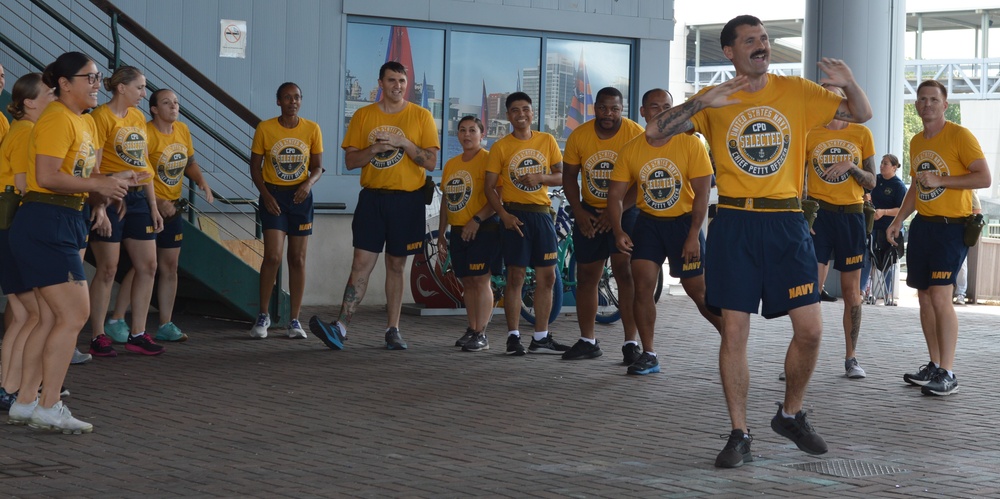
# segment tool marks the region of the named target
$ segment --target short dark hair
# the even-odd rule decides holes
[[[642,95],[641,105],[644,106],[647,104],[648,100],[651,96],[653,94],[657,92],[663,92],[667,94],[671,101],[672,104],[673,100],[673,96],[668,90],[660,88],[654,88],[649,90]]]
[[[466,115],[459,120],[458,125],[460,127],[464,121],[473,121],[477,126],[480,129],[481,133],[485,133],[485,128],[483,122],[479,118],[472,115]]]
[[[900,165],[899,159],[896,155],[889,153],[891,154],[886,154],[882,157],[884,158],[888,158],[891,164],[896,167],[898,168]]]
[[[723,48],[734,44],[736,37],[736,28],[743,25],[756,26],[763,26],[764,23],[757,17],[750,15],[740,15],[730,20],[724,27],[720,35],[720,41]]]
[[[59,79],[63,78],[70,80],[85,66],[93,60],[84,54],[79,52],[66,52],[61,55],[44,69],[42,76],[42,81],[48,86],[55,89],[54,92],[57,97],[60,95]]]
[[[161,88],[151,93],[148,99],[149,111],[152,115],[152,109],[157,105],[157,101],[160,95],[165,92],[173,90],[166,88]]]
[[[917,94],[923,87],[933,87],[937,88],[941,91],[944,98],[947,99],[948,92],[946,86],[937,80],[925,80],[919,84],[917,90]]]
[[[383,79],[386,71],[389,70],[400,73],[407,75],[407,68],[402,64],[396,61],[389,61],[380,66],[379,76],[379,80]]]
[[[595,103],[603,97],[617,97],[620,101],[624,102],[624,97],[620,90],[614,87],[604,87],[599,90],[595,96]]]
[[[280,100],[282,91],[287,88],[294,87],[298,89],[301,96],[301,88],[296,83],[292,82],[283,82],[278,88],[276,92],[276,100]]]
[[[509,111],[511,106],[513,102],[520,100],[524,100],[531,104],[532,104],[532,100],[528,94],[524,92],[515,92],[510,94],[506,97],[505,104],[505,108]]]

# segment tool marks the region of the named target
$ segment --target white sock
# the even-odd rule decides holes
[[[548,335],[548,331],[546,330],[547,331],[543,331],[539,332],[539,331],[534,332],[533,337],[535,341],[541,341],[545,339]]]
[[[137,338],[137,337],[142,335],[145,334],[145,331],[143,331],[136,334],[131,334],[130,332],[129,337],[132,338]]]
[[[651,351],[646,351],[643,353],[649,354],[651,356],[656,357],[656,353]]]
[[[954,378],[954,374],[952,370],[947,370],[947,373],[949,377]]]
[[[122,319],[118,319],[110,318],[112,319],[108,319],[107,322],[109,324],[115,324],[118,322],[124,320]]]
[[[510,330],[509,332],[508,330],[508,335],[512,335],[516,337],[519,337],[520,335],[519,330]]]
[[[787,413],[786,413],[782,408],[781,413],[784,418],[793,419],[795,418],[795,415],[790,415]]]
[[[638,345],[638,342],[634,340],[630,340],[625,342],[624,342],[623,346],[632,345]]]
[[[580,337],[580,340],[584,341],[592,345],[595,345],[596,343],[596,339],[592,338]]]

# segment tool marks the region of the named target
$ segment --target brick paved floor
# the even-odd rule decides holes
[[[621,362],[619,325],[597,327],[606,354],[597,360],[566,362],[552,356],[503,356],[502,316],[494,318],[489,352],[462,353],[451,344],[465,328],[462,317],[404,318],[403,334],[411,350],[391,353],[382,349],[382,312],[370,307],[359,313],[350,331],[347,351],[329,351],[317,339],[287,340],[277,328],[266,341],[248,339],[248,324],[185,316],[176,320],[193,338],[155,359],[127,353],[69,369],[67,402],[75,415],[96,425],[92,435],[68,436],[34,433],[24,427],[0,426],[0,490],[10,496],[160,497],[164,496],[555,497],[708,497],[753,495],[799,497],[1000,497],[1000,464],[995,417],[1000,401],[992,387],[1000,351],[996,307],[972,306],[959,309],[961,332],[957,364],[962,393],[946,398],[928,398],[903,383],[900,375],[927,361],[916,307],[866,307],[859,358],[869,377],[863,381],[843,378],[842,303],[823,303],[826,337],[805,404],[813,423],[831,446],[828,455],[807,456],[768,428],[784,385],[777,381],[789,335],[789,320],[753,318],[749,353],[752,380],[749,411],[755,461],[732,471],[712,467],[729,427],[716,365],[718,337],[684,296],[665,296],[658,306],[658,350],[664,369],[660,375],[628,377]],[[891,472],[872,476],[837,476],[789,467],[799,464]],[[575,318],[563,316],[552,328],[558,339],[569,344],[577,338]],[[303,320],[316,311],[329,317],[334,307],[308,309]]]

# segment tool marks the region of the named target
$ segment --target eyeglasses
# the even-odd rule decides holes
[[[71,75],[74,77],[87,77],[88,84],[92,85],[96,82],[103,80],[103,75],[100,71],[95,73],[88,73]]]

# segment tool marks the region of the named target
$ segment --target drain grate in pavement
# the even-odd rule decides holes
[[[865,477],[909,472],[908,470],[885,465],[850,459],[833,459],[813,462],[790,464],[784,466],[799,470],[846,478]]]
[[[29,478],[46,476],[47,473],[64,471],[77,469],[77,467],[72,465],[53,461],[39,462],[33,462],[23,461],[7,458],[4,463],[0,464],[0,480],[16,478]]]

